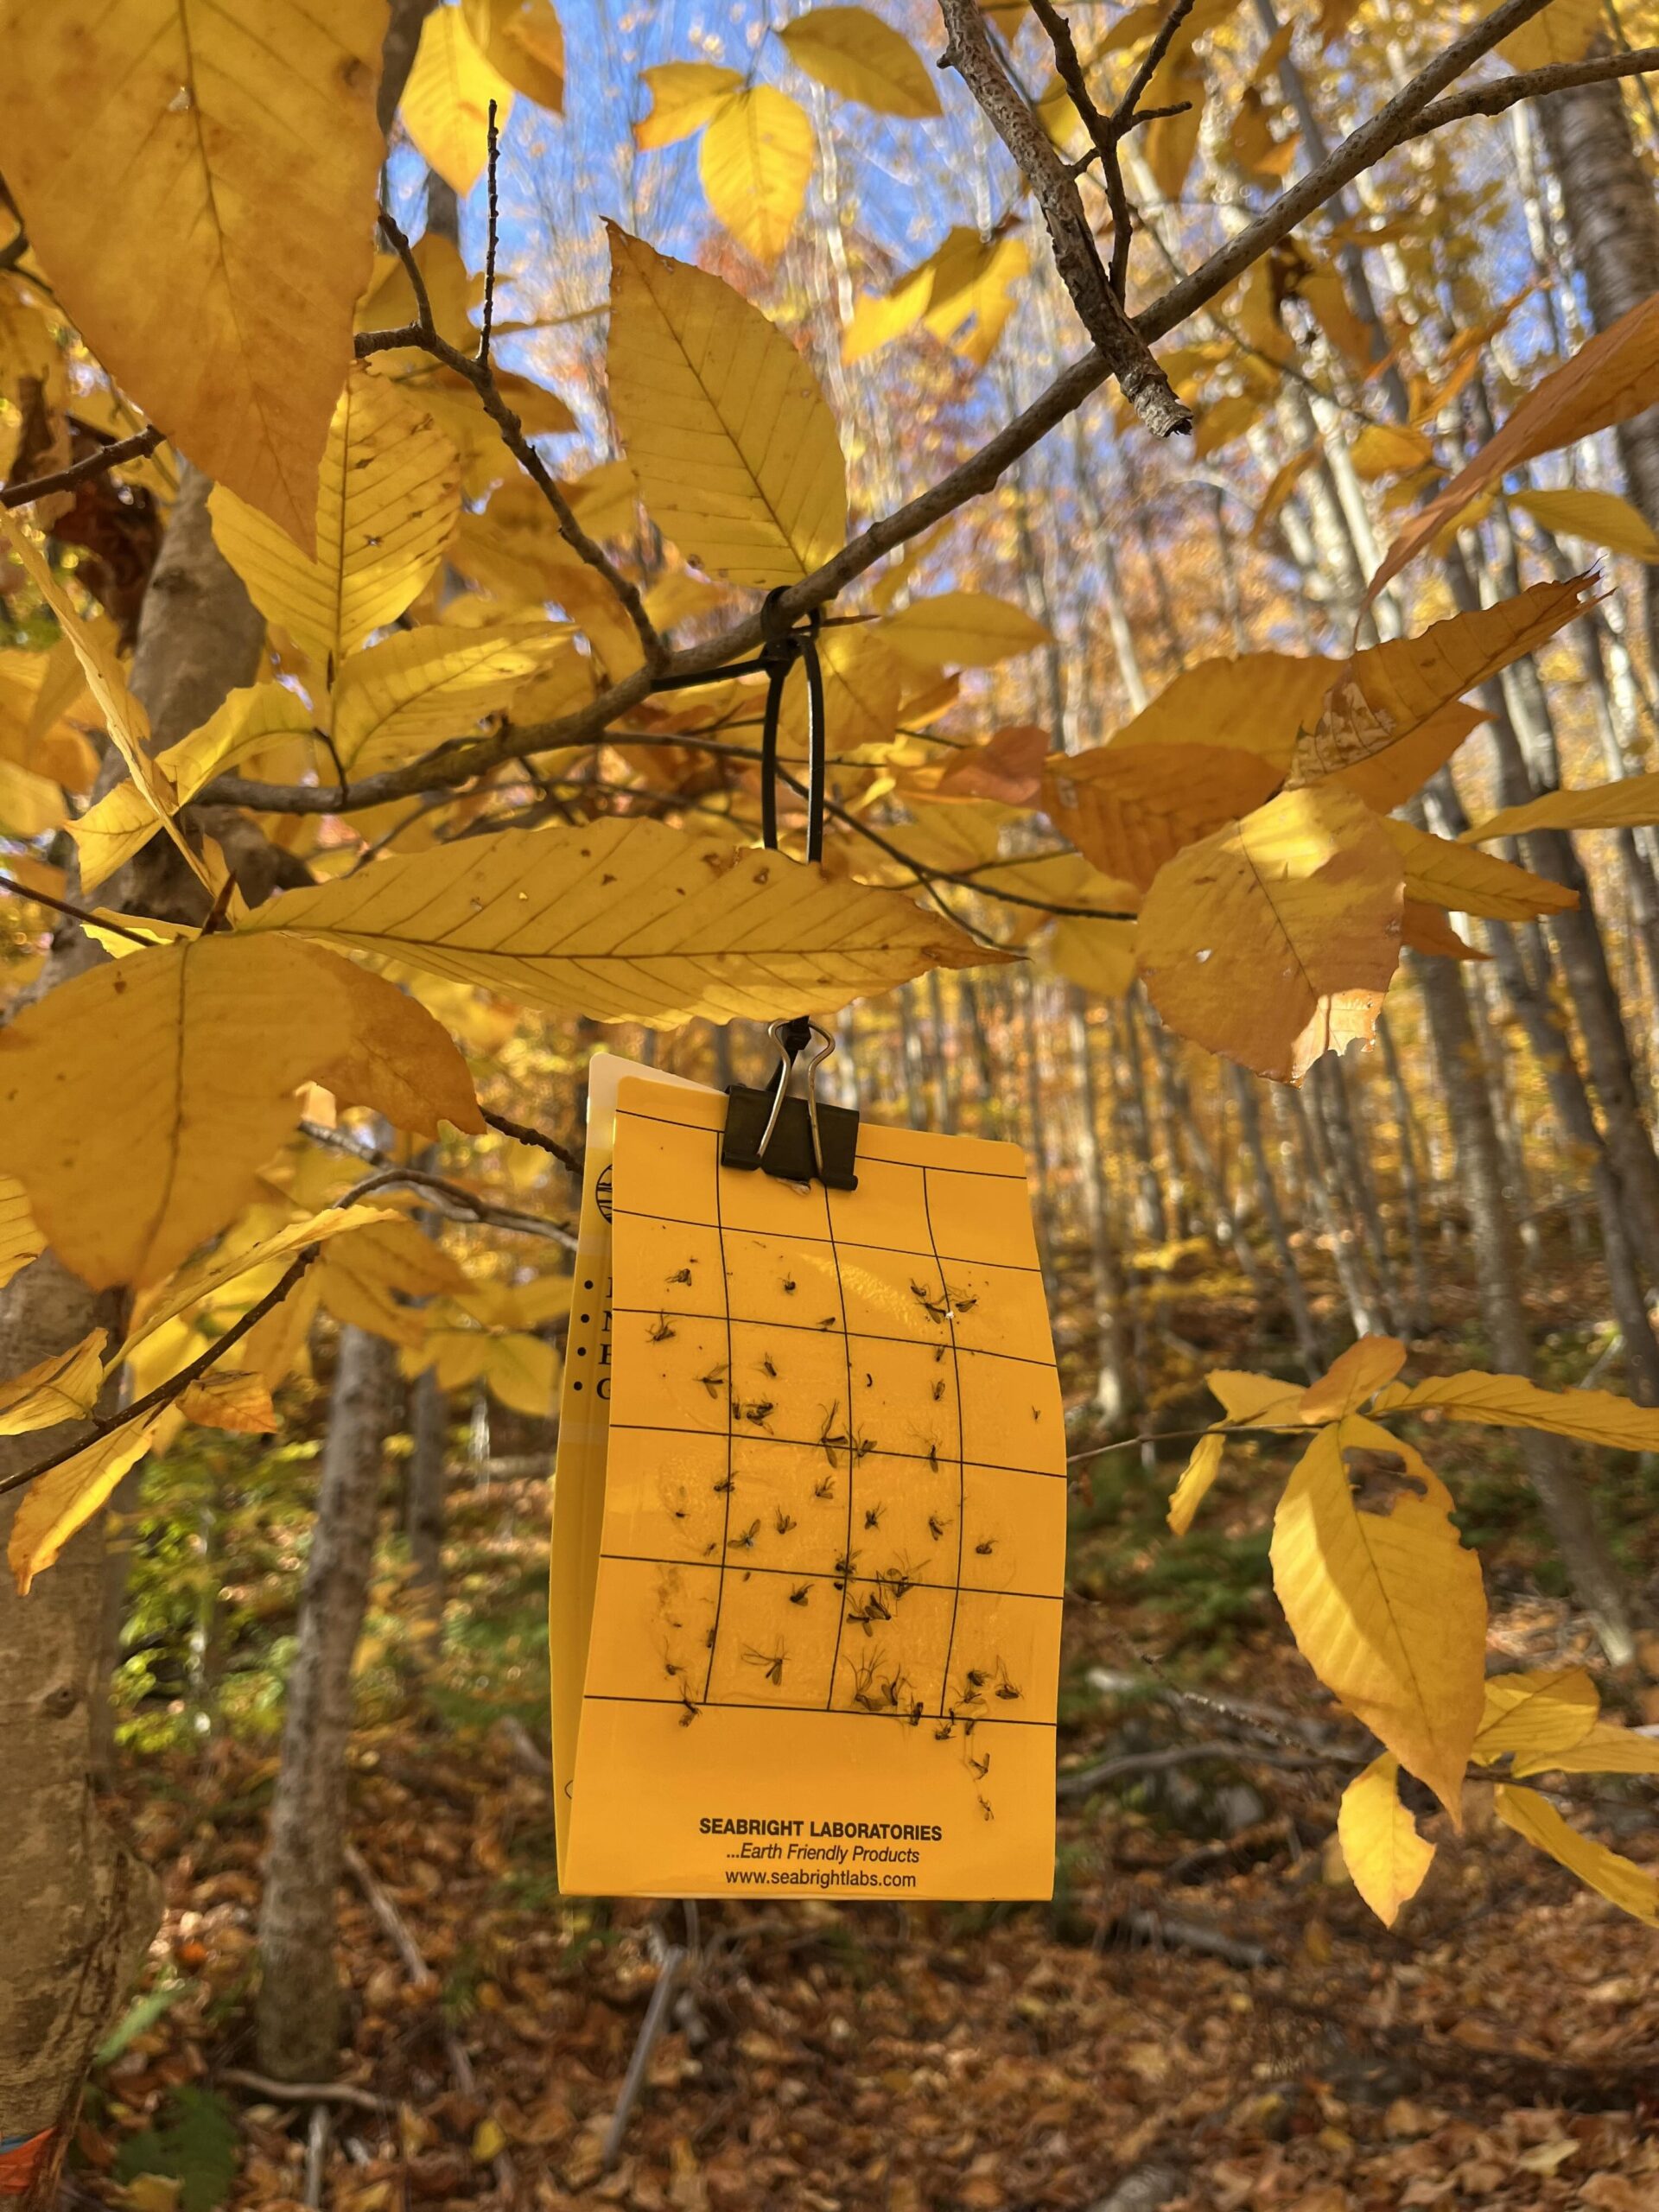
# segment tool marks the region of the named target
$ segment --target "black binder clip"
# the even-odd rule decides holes
[[[817,1071],[836,1049],[832,1037],[804,1015],[768,1025],[779,1055],[779,1068],[768,1088],[731,1085],[720,1165],[805,1185],[815,1178],[830,1189],[855,1190],[858,1110],[818,1103]],[[761,648],[754,659],[696,674],[658,678],[652,690],[688,688],[737,675],[764,673],[767,677],[760,761],[762,841],[766,849],[778,850],[778,751],[781,709],[789,672],[800,661],[807,685],[808,762],[804,789],[790,776],[784,777],[807,801],[806,859],[811,864],[822,860],[826,800],[827,738],[823,677],[816,646],[823,617],[815,607],[802,628],[793,627],[781,612],[782,587],[767,593],[760,610]],[[803,1095],[791,1095],[791,1081],[799,1074]]]
[[[720,1165],[748,1172],[758,1168],[778,1179],[804,1184],[816,1179],[830,1188],[851,1191],[856,1188],[855,1158],[860,1116],[857,1110],[818,1102],[817,1072],[836,1049],[833,1038],[805,1017],[769,1024],[769,1033],[779,1048],[779,1065],[772,1083],[764,1090],[734,1084],[728,1089],[728,1107]],[[803,1095],[791,1095],[789,1085],[798,1072]]]

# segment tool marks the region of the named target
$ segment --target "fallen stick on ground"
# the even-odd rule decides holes
[[[392,1942],[412,1981],[435,1985],[436,1980],[402,1914],[356,1847],[348,1844],[344,1852],[344,1863],[359,1885],[378,1923]],[[446,2024],[443,2030],[444,2050],[458,2087],[466,2096],[475,2095],[478,2080],[469,2056],[457,2034]],[[505,2149],[496,2153],[491,2165],[503,2202],[511,2202],[516,2181],[515,2169]]]
[[[643,2085],[652,2051],[663,2029],[679,1972],[689,1955],[683,1947],[670,1944],[664,1952],[658,1975],[618,2101],[601,2145],[601,2171],[608,2172],[616,2163],[631,2113]]]

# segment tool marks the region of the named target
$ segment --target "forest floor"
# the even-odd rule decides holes
[[[347,2212],[462,2204],[648,2212],[1379,2212],[1433,2204],[1659,2212],[1659,1986],[1654,1937],[1495,1823],[1478,1789],[1460,1840],[1440,1814],[1422,1824],[1440,1850],[1425,1886],[1389,1932],[1362,1905],[1332,1846],[1337,1798],[1361,1743],[1291,1648],[1266,1587],[1264,1493],[1248,1466],[1224,1479],[1203,1528],[1178,1547],[1160,1529],[1170,1471],[1122,1452],[1101,1463],[1077,1499],[1059,1737],[1062,1779],[1103,1761],[1185,1751],[1062,1798],[1058,1892],[1051,1906],[603,1903],[561,1897],[556,1878],[537,1631],[544,1568],[544,1485],[526,1478],[458,1484],[452,1592],[474,1629],[423,1686],[372,1629],[353,1764],[353,1872],[341,1892],[348,2099],[282,2098],[251,2079],[251,1976],[275,1735],[243,1719],[197,1746],[135,1730],[124,1768],[124,1807],[168,1898],[145,1987],[96,2072],[69,2189],[72,2201],[168,2212],[320,2203]],[[1459,1493],[1489,1561],[1494,1667],[1570,1663],[1592,1656],[1588,1635],[1549,1586],[1530,1516],[1484,1435]],[[603,2145],[667,1945],[690,1950],[613,2165]],[[1603,1839],[1651,1864],[1650,1796],[1615,1777],[1585,1809]],[[1643,1573],[1649,1519],[1630,1472],[1609,1493]],[[1224,1364],[1228,1317],[1213,1303],[1170,1323]],[[1452,1478],[1459,1443],[1435,1459]]]

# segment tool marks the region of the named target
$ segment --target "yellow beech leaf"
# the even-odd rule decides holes
[[[391,985],[310,944],[229,934],[143,950],[73,977],[24,1011],[0,1035],[0,1167],[24,1184],[35,1217],[65,1263],[96,1287],[156,1281],[235,1217],[251,1194],[258,1168],[287,1139],[300,1116],[297,1086],[308,1079],[433,1138],[441,1116],[475,1134],[482,1127],[463,1062],[433,1019]]]
[[[1602,0],[1551,0],[1551,3],[1499,42],[1497,50],[1516,72],[1527,72],[1581,59],[1604,28]]]
[[[1044,804],[1055,824],[1101,872],[1148,889],[1164,866],[1179,852],[1262,805],[1280,779],[1276,770],[1254,753],[1203,743],[1127,744],[1120,741],[1078,753],[1054,756],[1044,777]]]
[[[988,243],[976,229],[955,226],[935,253],[898,280],[883,294],[861,296],[842,334],[842,359],[850,365],[919,327],[975,365],[985,364],[1013,309],[1016,288],[1029,269],[1029,254],[1022,239],[1012,233]]]
[[[1577,893],[1566,887],[1466,845],[1440,838],[1392,817],[1382,824],[1404,865],[1406,894],[1415,900],[1492,919],[1520,921],[1567,910],[1578,905]]]
[[[932,73],[904,36],[865,7],[823,4],[778,28],[778,35],[804,72],[830,90],[881,113],[914,119],[942,112]]]
[[[61,788],[53,781],[0,757],[0,833],[21,842],[44,836],[65,824],[67,803]],[[156,819],[148,806],[145,810],[153,828]]]
[[[462,0],[462,11],[474,42],[492,67],[516,91],[551,113],[563,113],[565,83],[564,43],[560,22],[550,0]]]
[[[828,756],[836,760],[864,748],[888,747],[894,738],[906,683],[906,671],[877,630],[859,626],[837,628],[824,634],[819,650]],[[784,760],[804,759],[808,743],[808,692],[804,675],[796,674],[786,686],[779,721],[779,752]]]
[[[1485,718],[1480,709],[1455,702],[1434,712],[1405,735],[1392,739],[1372,753],[1338,770],[1332,779],[1379,814],[1388,814],[1423,787]]]
[[[35,1577],[53,1564],[68,1539],[105,1503],[125,1473],[143,1457],[166,1414],[164,1409],[138,1421],[117,1427],[30,1484],[18,1506],[9,1538],[8,1560],[20,1593],[26,1595]]]
[[[1257,754],[1281,774],[1288,768],[1299,728],[1313,721],[1344,664],[1328,658],[1265,652],[1202,660],[1177,676],[1165,690],[1113,737],[1112,749],[1143,745],[1217,747]]]
[[[348,653],[404,611],[432,576],[455,525],[460,506],[459,466],[454,448],[424,412],[389,380],[365,368],[353,368],[339,398],[329,429],[315,513],[315,557],[308,558],[262,514],[219,486],[209,496],[214,537],[260,611],[320,664],[331,679]],[[456,13],[442,7],[428,18],[428,27]]]
[[[665,257],[613,225],[609,387],[626,452],[653,519],[697,566],[739,583],[765,588],[798,581],[841,548],[848,523],[845,471],[833,416],[809,365],[785,335],[719,277]]]
[[[1399,1760],[1389,1751],[1376,1758],[1344,1789],[1339,1806],[1338,1833],[1344,1863],[1359,1894],[1384,1925],[1393,1927],[1401,1909],[1421,1887],[1434,1855],[1434,1847],[1419,1836],[1413,1818],[1401,1801],[1398,1791]]]
[[[1321,1054],[1370,1035],[1398,958],[1403,891],[1402,868],[1384,823],[1347,793],[1324,785],[1286,793],[1209,838],[1184,849],[1159,872],[1142,907],[1136,939],[1140,969],[1155,1007],[1178,1033],[1275,1079],[1298,1081]]]
[[[813,134],[810,121],[798,104],[769,86],[760,85],[734,92],[720,105],[706,124],[699,153],[699,175],[711,210],[723,226],[761,263],[770,266],[782,252],[801,213],[813,163]]]
[[[1500,429],[1433,500],[1417,512],[1407,530],[1395,542],[1368,588],[1372,597],[1477,497],[1525,462],[1628,419],[1659,401],[1659,294],[1645,297],[1537,385],[1512,412]]]
[[[32,537],[0,507],[0,533],[50,607],[79,663],[111,741],[157,823],[164,829],[200,880],[213,888],[207,872],[173,819],[179,802],[172,780],[149,752],[149,725],[147,713],[128,688],[111,645],[78,614],[48,567]]]
[[[1211,1429],[1199,1438],[1172,1495],[1166,1517],[1171,1531],[1183,1536],[1189,1530],[1198,1509],[1220,1472],[1224,1440],[1221,1431]]]
[[[386,150],[374,112],[387,10],[379,0],[54,0],[52,6],[7,5],[0,86],[0,136],[8,187],[66,314],[115,381],[208,475],[264,512],[309,550],[319,461],[350,351],[353,307],[370,277],[379,169]],[[65,129],[74,114],[90,119],[87,129]]]
[[[562,1365],[554,1347],[543,1339],[526,1333],[514,1332],[487,1338],[488,1352],[482,1371],[491,1392],[505,1406],[534,1417],[545,1419],[552,1414]]]
[[[243,927],[251,931],[280,930],[379,955],[552,1010],[671,1027],[692,1016],[771,1018],[779,995],[826,1011],[938,966],[976,966],[996,956],[895,891],[839,878],[780,855],[699,838],[652,820],[629,817],[458,842],[426,853],[385,859],[335,884],[285,893],[256,910]]]
[[[0,1382],[0,1435],[19,1434],[86,1416],[94,1408],[104,1383],[102,1356],[107,1333],[99,1327],[68,1350],[55,1353],[23,1373]]]
[[[1659,1451],[1659,1410],[1641,1408],[1612,1393],[1590,1389],[1547,1390],[1517,1376],[1471,1371],[1407,1385],[1395,1383],[1379,1395],[1376,1411],[1437,1408],[1453,1419],[1486,1426],[1510,1426],[1540,1429],[1616,1449],[1639,1452]]]
[[[1213,1370],[1205,1376],[1206,1387],[1223,1406],[1229,1422],[1274,1426],[1301,1422],[1306,1391],[1301,1386],[1247,1370]]]
[[[1378,423],[1366,425],[1353,441],[1350,454],[1357,474],[1370,481],[1434,463],[1433,443],[1423,431],[1399,424]]]
[[[1300,1417],[1310,1424],[1338,1419],[1358,1409],[1363,1402],[1397,1375],[1406,1357],[1405,1344],[1389,1336],[1366,1336],[1341,1354],[1323,1376],[1308,1387],[1300,1402]]]
[[[484,279],[468,270],[455,241],[429,230],[411,247],[411,257],[421,277],[438,334],[462,351],[477,344],[478,331],[472,316],[483,300]],[[418,305],[411,280],[400,255],[384,251],[376,254],[372,280],[357,308],[357,327],[363,332],[404,327],[417,319]],[[424,353],[409,357],[423,384],[435,373],[435,366]],[[463,385],[475,410],[477,398]]]
[[[1484,1717],[1472,1749],[1473,1758],[1486,1763],[1510,1753],[1528,1757],[1570,1750],[1591,1734],[1599,1711],[1599,1697],[1592,1680],[1582,1668],[1526,1671],[1491,1676],[1485,1681]]]
[[[440,3],[426,16],[416,59],[402,96],[399,112],[409,135],[425,162],[461,195],[469,192],[486,166],[488,115],[491,101],[496,103],[498,128],[504,126],[513,99],[511,86],[481,50],[468,27],[470,11]]]
[[[1491,955],[1471,946],[1458,935],[1443,909],[1408,897],[1404,904],[1401,941],[1406,948],[1421,953],[1471,961],[1488,961]]]
[[[1585,830],[1641,826],[1659,822],[1659,772],[1627,777],[1591,788],[1549,792],[1530,802],[1503,810],[1465,830],[1459,842],[1476,843],[1547,830]]]
[[[281,683],[264,683],[232,690],[207,722],[159,755],[156,764],[182,805],[207,782],[250,753],[281,737],[308,735],[315,727],[311,709],[299,695]],[[102,883],[148,842],[159,825],[154,810],[131,782],[117,785],[68,828],[79,850],[81,887],[88,892]]]
[[[651,111],[635,128],[635,142],[643,149],[658,149],[689,138],[707,124],[731,94],[741,87],[743,79],[741,72],[709,63],[686,62],[656,65],[643,71],[643,79],[653,99]]]
[[[1511,1784],[1498,1784],[1494,1796],[1497,1816],[1506,1825],[1627,1913],[1650,1926],[1659,1926],[1659,1878],[1571,1827],[1541,1795]]]
[[[1339,674],[1316,722],[1298,737],[1289,779],[1301,784],[1344,771],[1383,753],[1446,712],[1465,693],[1542,644],[1584,611],[1588,577],[1541,583],[1510,598],[1452,617],[1410,638],[1389,640],[1357,654]]]
[[[264,1381],[257,1374],[214,1366],[183,1391],[175,1402],[186,1419],[199,1425],[240,1433],[274,1433],[281,1425]]]
[[[1270,1555],[1275,1590],[1299,1648],[1323,1683],[1414,1774],[1433,1789],[1459,1827],[1463,1771],[1482,1717],[1486,1611],[1478,1560],[1462,1547],[1451,1518],[1452,1496],[1413,1447],[1360,1415],[1320,1430],[1291,1476],[1275,1514]],[[1357,1502],[1353,1484],[1393,1482],[1386,1511],[1368,1510]]]
[[[23,1185],[8,1174],[0,1173],[0,1288],[7,1283],[45,1249],[46,1238],[35,1223]]]
[[[563,626],[544,623],[487,630],[461,630],[437,625],[397,633],[346,659],[334,690],[334,744],[348,774],[359,775],[415,756],[450,738],[464,737],[486,715],[505,707],[520,686],[539,671],[571,635]]]
[[[454,1293],[465,1287],[466,1277],[455,1262],[434,1240],[406,1219],[395,1219],[378,1224],[364,1234],[332,1243],[315,1272],[322,1303],[334,1317],[400,1344],[418,1344],[425,1325],[420,1311],[397,1299],[426,1299]]]
[[[481,1329],[429,1325],[418,1344],[406,1346],[400,1354],[401,1370],[411,1379],[429,1367],[435,1368],[439,1385],[448,1392],[462,1389],[482,1375],[488,1360],[491,1340],[488,1332]]]
[[[925,667],[983,667],[1054,641],[1048,629],[1017,605],[993,595],[970,591],[952,591],[910,602],[883,622],[881,634],[896,652]]]
[[[108,1363],[112,1368],[130,1358],[158,1330],[241,1276],[290,1261],[302,1249],[400,1217],[391,1209],[366,1203],[358,1206],[326,1208],[291,1223],[270,1235],[247,1242],[237,1232],[209,1256],[176,1275],[143,1301],[127,1338]]]
[[[1605,1773],[1659,1773],[1659,1740],[1649,1734],[1599,1719],[1577,1742],[1567,1747],[1550,1751],[1517,1752],[1511,1770],[1517,1777],[1543,1771]]]
[[[1568,489],[1555,491],[1528,491],[1511,494],[1511,501],[1553,535],[1569,536],[1649,563],[1659,562],[1659,536],[1629,501],[1615,493],[1593,489]]]
[[[1135,924],[1134,920],[1099,919],[1065,917],[1056,923],[1046,941],[1048,957],[1056,971],[1095,997],[1109,1000],[1121,999],[1129,988],[1135,975]]]

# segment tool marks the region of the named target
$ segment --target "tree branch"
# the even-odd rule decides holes
[[[196,1359],[137,1400],[109,1416],[92,1415],[85,1425],[91,1430],[43,1459],[0,1478],[0,1495],[25,1486],[62,1465],[111,1432],[137,1423],[148,1414],[175,1401],[283,1301],[321,1253],[321,1243],[303,1247],[271,1290],[252,1306]]]
[[[50,494],[75,489],[80,484],[105,474],[128,461],[144,458],[164,442],[164,432],[152,425],[135,435],[108,445],[60,471],[0,489],[0,505],[10,509],[31,503]]]
[[[638,588],[618,570],[601,545],[582,529],[563,491],[524,432],[519,417],[500,393],[490,360],[484,353],[465,353],[439,334],[422,276],[405,233],[384,209],[379,224],[397,251],[414,290],[418,311],[416,322],[398,328],[358,334],[354,344],[356,357],[363,359],[382,351],[418,347],[464,379],[500,431],[503,440],[552,509],[563,537],[582,562],[598,574],[617,596],[638,634],[648,673],[661,670],[668,657],[667,648],[651,621]]]
[[[1549,0],[1501,0],[1501,4],[1436,56],[1394,99],[1208,260],[1176,283],[1134,321],[1143,340],[1156,340],[1179,326],[1367,168],[1414,136],[1422,113],[1444,89],[1501,40],[1541,11]],[[856,535],[823,566],[779,595],[776,620],[793,623],[831,600],[880,560],[995,485],[1004,473],[1102,385],[1113,372],[1103,352],[1094,348],[1061,371],[1039,397],[944,477]],[[364,808],[466,782],[518,753],[594,742],[653,689],[651,671],[643,668],[607,688],[589,706],[547,723],[453,742],[410,764],[364,779],[353,791],[353,805]],[[240,804],[259,811],[307,814],[335,811],[333,795],[313,786],[267,785],[221,777],[197,795],[197,804]],[[763,641],[759,613],[746,617],[720,635],[667,656],[660,672],[682,676],[714,671],[759,648]],[[388,344],[419,342],[419,333],[372,334]]]
[[[1027,179],[1043,213],[1058,270],[1102,359],[1142,421],[1159,437],[1191,432],[1192,418],[1125,312],[1108,276],[1072,175],[994,47],[977,0],[939,0],[950,37],[941,60],[957,70]]]

